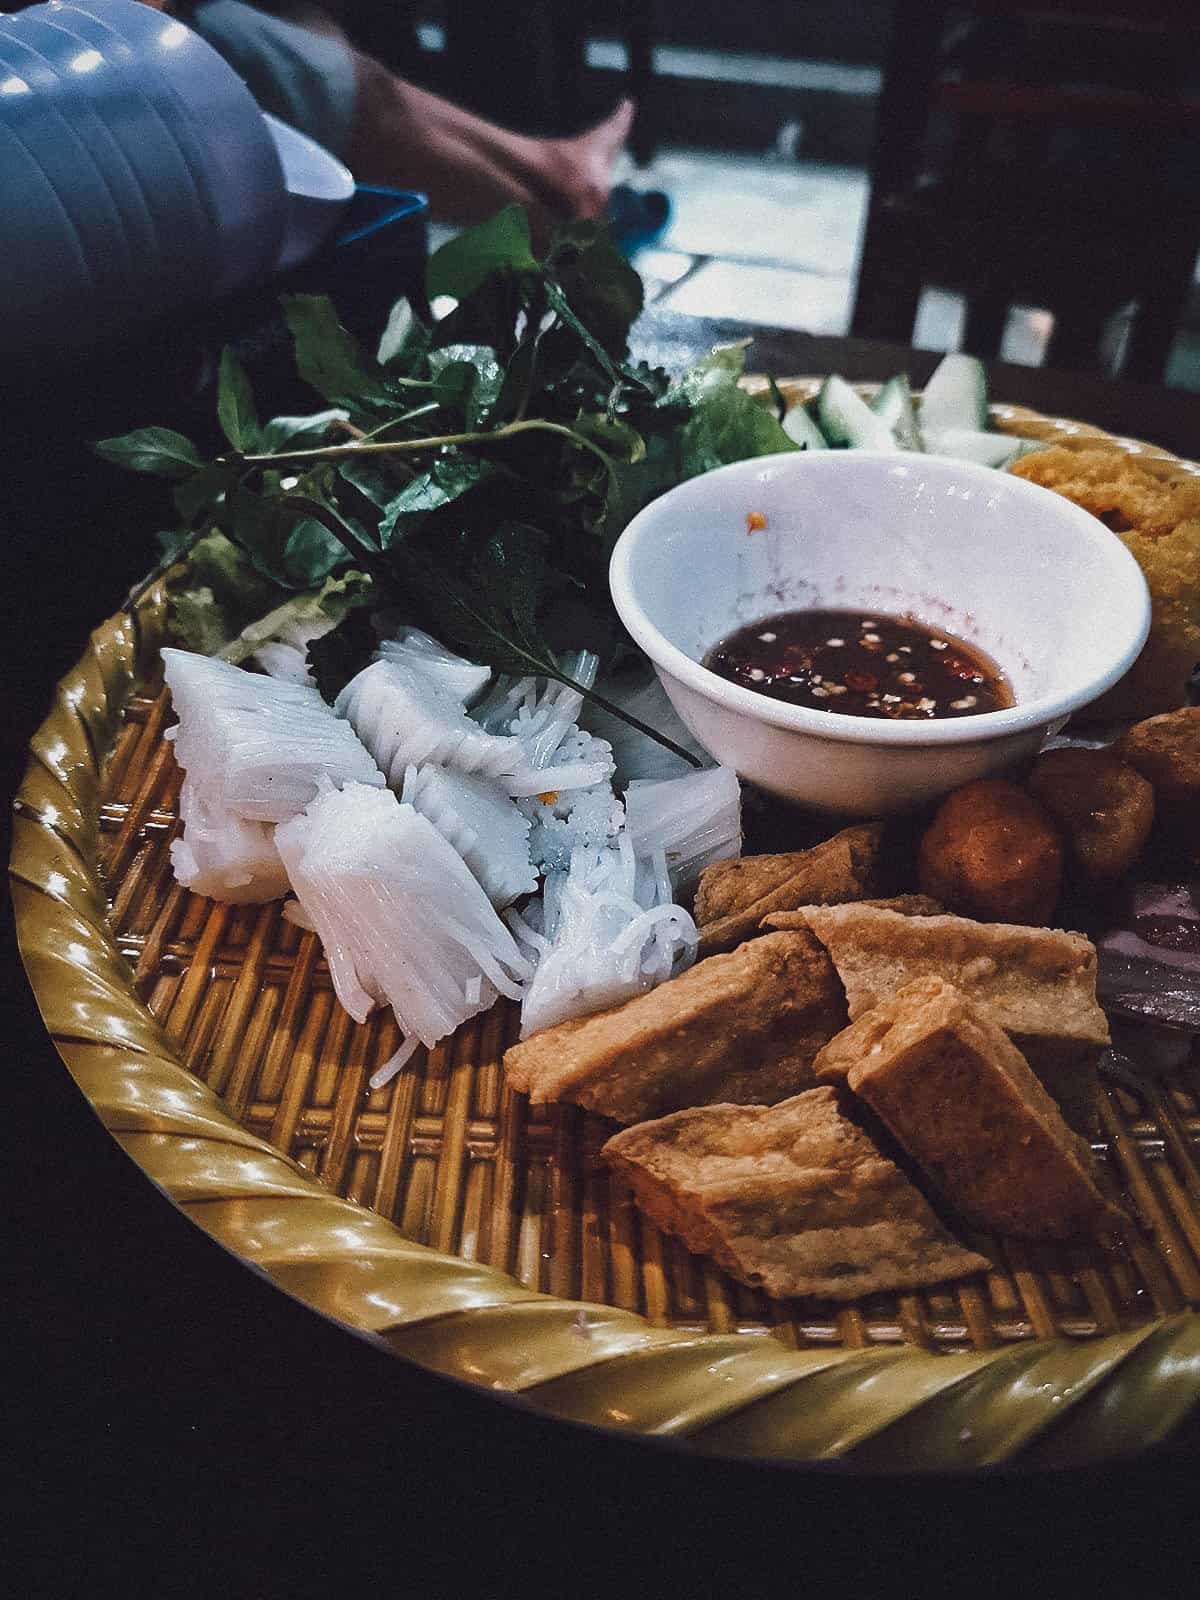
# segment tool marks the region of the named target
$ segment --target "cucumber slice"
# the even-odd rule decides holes
[[[828,442],[808,411],[804,404],[797,404],[786,413],[782,422],[782,428],[789,438],[802,449],[815,450],[824,450],[829,448]]]
[[[920,424],[923,433],[927,436],[951,430],[985,430],[988,418],[986,372],[978,358],[959,353],[951,353],[946,356],[935,370],[924,390],[920,411]]]
[[[1050,445],[1050,441],[1029,439],[1014,440],[1016,447],[1012,460],[1016,461],[1030,454],[1047,449]]]
[[[830,445],[881,450],[898,450],[899,446],[890,428],[840,376],[833,375],[826,380],[818,396],[817,409],[821,429]]]
[[[1021,441],[1000,433],[956,427],[951,427],[933,433],[925,432],[926,454],[962,460],[994,468],[1006,467],[1021,454]]]
[[[888,380],[871,403],[871,409],[888,425],[901,449],[921,450],[921,442],[912,393],[907,375],[898,375]]]

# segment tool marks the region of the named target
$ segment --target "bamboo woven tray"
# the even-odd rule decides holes
[[[1077,1464],[1162,1441],[1200,1398],[1200,1146],[1200,1055],[1139,1098],[1112,1087],[1103,1092],[1102,1178],[1138,1221],[1116,1251],[977,1240],[996,1268],[958,1286],[837,1306],[765,1301],[646,1222],[596,1159],[609,1126],[569,1105],[533,1110],[502,1082],[501,1052],[514,1035],[515,1009],[506,1003],[413,1063],[383,1091],[369,1092],[366,1080],[398,1043],[390,1013],[357,1027],[336,1004],[317,940],[282,920],[279,905],[229,908],[189,894],[173,883],[167,846],[175,830],[179,774],[163,734],[170,712],[156,668],[166,608],[159,588],[99,629],[32,745],[33,759],[16,805],[12,882],[22,953],[48,1029],[71,1072],[121,1146],[190,1218],[293,1295],[425,1366],[481,1386],[515,1392],[543,1412],[631,1431],[685,1437],[700,1451],[796,1460],[842,1457],[857,1470]],[[1154,449],[1015,408],[996,407],[994,420],[1013,432],[1137,451],[1165,471],[1200,470]]]

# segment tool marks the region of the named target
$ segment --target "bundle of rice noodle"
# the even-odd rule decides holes
[[[497,910],[537,888],[537,875],[530,860],[530,821],[498,786],[473,776],[430,765],[406,768],[400,799],[428,819],[464,860]]]
[[[624,823],[624,805],[615,794],[607,777],[587,787],[559,790],[556,785],[556,772],[552,766],[544,775],[549,788],[541,795],[517,800],[518,807],[531,820],[530,849],[533,862],[544,872],[565,871],[569,865],[572,852],[577,847],[607,848],[614,845]],[[581,743],[592,737],[578,731],[573,737]]]
[[[285,896],[290,891],[285,870],[274,843],[274,825],[246,820],[223,808],[208,804],[202,787],[186,776],[181,789],[180,810],[185,822],[184,836],[171,842],[170,854],[175,877],[180,884],[196,893],[234,904],[260,903]]]
[[[664,852],[675,894],[686,895],[693,891],[702,871],[711,863],[741,854],[741,799],[738,778],[732,769],[720,766],[681,777],[661,780],[633,780],[625,794],[626,826],[636,856],[650,857],[660,850]]]
[[[566,870],[572,849],[580,845],[611,846],[623,822],[624,808],[612,791],[613,758],[609,743],[581,730],[578,723],[584,697],[580,690],[554,680],[531,677],[500,682],[474,715],[490,731],[519,739],[527,767],[507,787],[533,825],[529,841],[533,862],[544,870]],[[564,669],[572,679],[588,688],[595,680],[599,659],[594,653],[583,651],[563,659]]]
[[[230,903],[260,903],[287,894],[287,878],[273,842],[273,824],[295,814],[314,797],[320,777],[382,786],[383,780],[366,750],[314,690],[254,674],[228,663],[172,648],[162,651],[167,681],[180,724],[166,733],[186,774],[179,803],[184,835],[170,846],[176,880],[195,892]]]
[[[562,1021],[603,1010],[642,993],[686,968],[693,962],[699,937],[691,915],[673,902],[664,854],[639,864],[627,836],[622,835],[616,848],[599,849],[580,847],[572,852],[568,871],[548,873],[542,897],[528,908],[524,917],[510,910],[508,923],[537,967],[523,994],[521,1037]]]
[[[396,638],[382,640],[376,654],[379,659],[396,662],[420,671],[464,705],[468,705],[484,691],[492,676],[490,668],[472,662],[452,652],[429,635],[415,628],[406,628]]]
[[[468,716],[461,701],[423,672],[397,660],[380,660],[368,665],[347,684],[335,702],[335,712],[346,719],[387,776],[388,782],[398,789],[408,766],[430,763],[497,780],[506,791],[515,774],[526,767],[518,740],[489,734]]]
[[[420,1043],[430,1047],[470,1017],[490,1006],[499,992],[517,999],[532,968],[464,862],[428,819],[387,791],[352,784],[339,791],[327,783],[304,812],[276,830],[276,843],[303,912],[301,920],[320,935],[338,999],[355,1020],[362,1023],[377,1003],[390,1004],[406,1040],[400,1050],[371,1080],[375,1087],[396,1073]]]
[[[166,736],[174,739],[175,756],[213,811],[220,808],[246,820],[277,823],[297,814],[315,795],[319,778],[383,786],[384,781],[371,758],[345,722],[337,717],[315,689],[270,678],[216,659],[168,647],[162,651],[165,675],[179,723]]]

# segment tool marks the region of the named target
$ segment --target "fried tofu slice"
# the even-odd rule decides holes
[[[893,911],[906,916],[926,917],[946,915],[946,908],[940,901],[922,894],[903,894],[898,896],[854,902],[860,905]],[[774,931],[796,929],[809,927],[806,907],[798,910],[773,913],[764,919],[763,930]]]
[[[882,829],[878,823],[851,827],[808,850],[783,854],[751,856],[715,863],[702,874],[695,899],[694,914],[700,934],[699,956],[703,957],[729,949],[757,933],[764,918],[770,913],[795,909],[801,906],[859,900],[870,894],[879,872]]]
[[[683,1111],[621,1131],[605,1144],[600,1154],[630,1184],[636,1202],[659,1227],[680,1237],[691,1251],[709,1256],[741,1282],[777,1298],[800,1296],[846,1301],[878,1291],[925,1287],[983,1270],[989,1263],[954,1239],[924,1197],[841,1109],[834,1089],[812,1089],[772,1107],[723,1104]]]
[[[810,930],[775,933],[699,963],[685,973],[603,1014],[568,1020],[510,1048],[503,1058],[508,1081],[536,1104],[566,1099],[626,1124],[708,1102],[771,1103],[813,1085],[812,1062],[817,1053],[848,1021],[842,989],[829,957]]]
[[[956,988],[938,977],[918,978],[854,1022],[820,1053],[816,1073],[845,1083],[869,1105],[951,1208],[985,1229],[1028,1237],[1068,1238],[1122,1220],[1095,1183],[1090,1146],[1068,1127],[1058,1108],[1007,1034]]]
[[[856,1020],[917,978],[939,977],[954,985],[991,1021],[1007,1033],[1059,1105],[1071,1126],[1087,1138],[1097,1130],[1097,1063],[1100,1050],[1109,1043],[1108,1023],[1096,997],[1096,949],[1084,936],[1064,931],[1000,923],[980,923],[954,916],[907,917],[882,908],[846,905],[807,908],[806,920],[828,950],[845,989],[850,1019]]]

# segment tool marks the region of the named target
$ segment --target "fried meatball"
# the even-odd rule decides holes
[[[965,786],[946,797],[920,844],[918,860],[920,889],[958,913],[983,920],[1043,925],[1050,920],[1059,896],[1064,855],[1057,830],[1040,806],[1020,787],[1004,779],[986,779]]]
[[[1190,706],[1144,720],[1126,731],[1116,747],[1118,755],[1153,785],[1158,816],[1167,831],[1194,856],[1200,857],[1200,706]]]
[[[1076,865],[1089,879],[1112,880],[1128,872],[1141,853],[1153,824],[1155,808],[1153,787],[1139,772],[1107,751],[1064,747],[1044,754],[1035,762],[1029,785],[1031,793],[1058,825]]]

